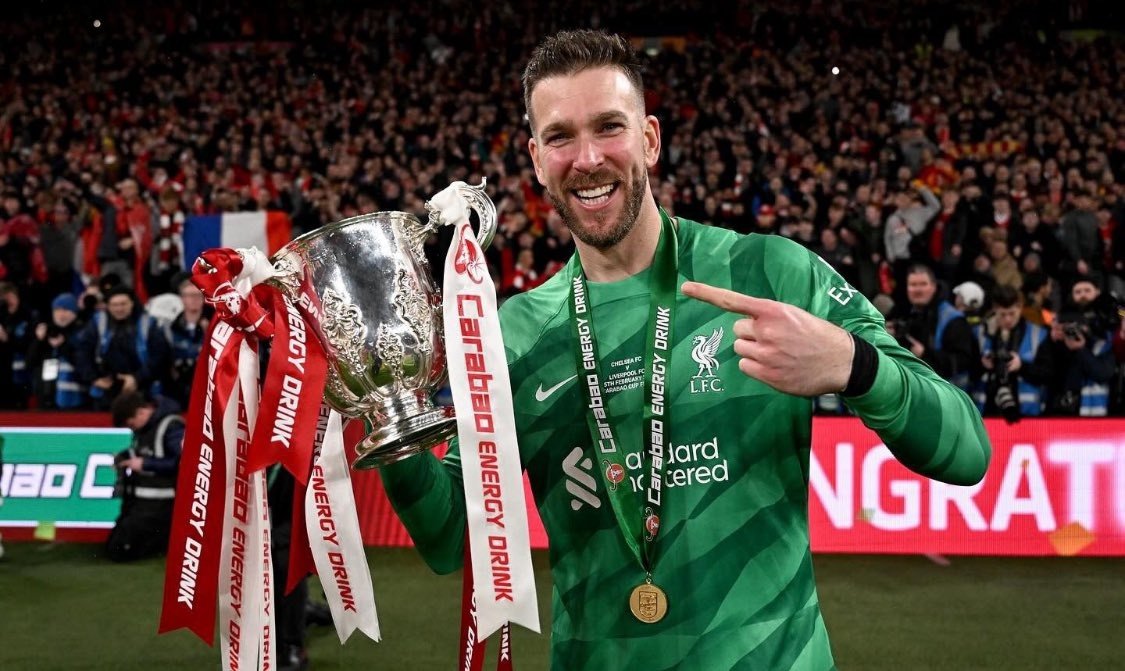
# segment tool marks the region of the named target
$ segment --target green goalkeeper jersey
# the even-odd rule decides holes
[[[715,671],[729,669],[832,669],[834,663],[815,588],[807,518],[812,406],[810,399],[780,393],[739,371],[731,327],[740,316],[682,296],[678,286],[689,279],[793,304],[855,333],[877,347],[878,371],[871,390],[846,402],[906,466],[927,476],[953,483],[973,483],[982,478],[991,452],[981,419],[968,397],[895,343],[872,305],[815,255],[783,237],[739,234],[680,219],[677,295],[666,395],[671,409],[660,531],[655,544],[652,578],[667,594],[668,614],[656,624],[642,623],[629,612],[628,597],[646,574],[628,547],[612,511],[586,419],[587,402],[579,383],[568,304],[576,261],[539,288],[506,301],[500,312],[510,373],[521,457],[549,538],[553,586],[552,669],[559,670]],[[641,493],[649,475],[642,453],[643,360],[650,305],[649,270],[617,283],[588,283],[607,410],[626,455],[626,482]],[[429,454],[383,468],[388,494],[424,557],[436,571],[455,570],[462,560],[465,517],[459,455],[455,444],[442,464]]]

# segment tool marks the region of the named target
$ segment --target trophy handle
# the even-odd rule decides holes
[[[477,212],[480,223],[477,240],[482,250],[487,249],[491,243],[495,234],[497,225],[497,215],[495,206],[485,191],[486,179],[482,178],[480,185],[474,186],[461,181],[453,182],[450,186],[466,201],[467,205]],[[429,212],[429,218],[425,228],[427,233],[435,231],[439,226],[454,224],[455,222],[445,220],[437,208],[427,201],[426,208]]]

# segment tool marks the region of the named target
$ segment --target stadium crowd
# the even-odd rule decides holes
[[[542,193],[529,158],[519,71],[537,38],[563,26],[603,27],[634,36],[647,68],[646,107],[661,121],[663,157],[649,184],[668,213],[736,230],[788,236],[815,252],[881,309],[902,344],[974,395],[985,412],[1005,416],[1122,414],[1125,330],[1117,302],[1125,299],[1125,101],[1125,48],[1113,41],[1072,39],[1064,23],[1034,3],[1002,3],[984,12],[936,2],[899,6],[837,2],[762,7],[758,3],[660,2],[518,1],[476,4],[458,0],[411,9],[301,8],[189,9],[181,2],[105,13],[93,26],[87,12],[35,16],[0,27],[0,184],[0,406],[107,409],[116,395],[139,390],[185,402],[209,310],[185,273],[181,234],[187,217],[261,209],[288,213],[295,235],[356,214],[390,209],[424,214],[424,201],[453,180],[487,183],[499,213],[499,233],[487,256],[503,297],[535,287],[558,270],[574,250],[567,230]],[[178,295],[180,315],[144,309],[151,296]],[[426,245],[437,278],[448,238],[438,234]],[[822,398],[823,412],[842,411],[831,398]]]

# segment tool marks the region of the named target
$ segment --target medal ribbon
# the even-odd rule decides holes
[[[572,280],[571,322],[574,330],[575,355],[588,410],[586,417],[596,455],[603,467],[599,469],[619,527],[629,548],[650,578],[654,563],[654,542],[659,531],[666,448],[670,431],[670,410],[665,400],[670,365],[668,358],[674,320],[678,246],[675,230],[669,217],[661,210],[662,233],[654,256],[650,281],[651,298],[644,358],[645,382],[642,431],[642,456],[649,464],[647,484],[640,507],[626,480],[625,450],[606,410],[606,398],[593,322],[593,311],[588,301],[588,286],[577,254],[573,257],[570,269]]]

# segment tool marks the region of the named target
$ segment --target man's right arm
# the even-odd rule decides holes
[[[439,460],[430,451],[380,468],[380,472],[388,497],[423,558],[433,571],[440,574],[450,573],[462,567],[466,527],[466,517],[461,466],[457,442],[454,438],[444,460]]]

